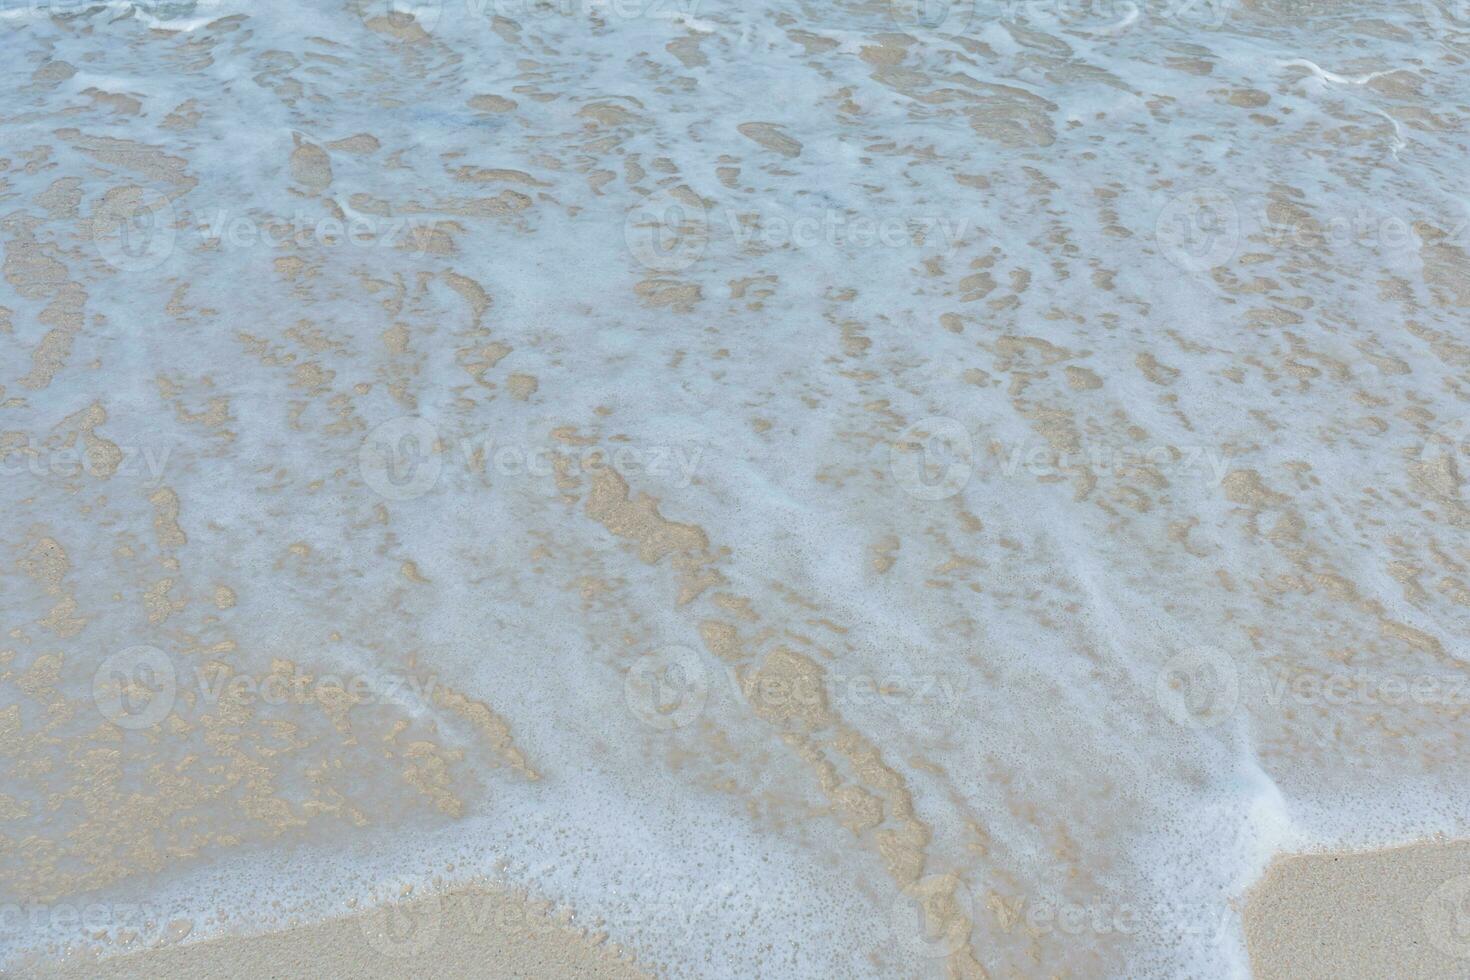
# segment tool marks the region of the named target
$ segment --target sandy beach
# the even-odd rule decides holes
[[[674,980],[1470,977],[1470,661],[1470,18],[1463,0],[190,0],[0,0],[0,712],[0,974],[81,977],[656,977]]]
[[[603,937],[590,936],[546,906],[500,890],[468,888],[345,917],[247,937],[230,937],[165,947],[98,960],[79,955],[61,964],[41,964],[23,971],[39,980],[186,980],[222,980],[233,977],[312,978],[462,978],[490,976],[519,980],[647,980],[651,975]]]
[[[137,980],[197,978],[220,980],[239,976],[244,963],[253,977],[457,978],[487,975],[526,980],[644,980],[659,973],[640,966],[604,936],[574,928],[569,909],[557,915],[548,905],[492,889],[464,889],[346,917],[248,937],[230,937],[171,946],[98,960],[77,954],[62,964],[44,964],[22,971],[41,980]],[[1375,980],[1388,976],[1425,980],[1463,976],[1470,961],[1470,930],[1465,926],[1470,900],[1470,842],[1430,842],[1362,853],[1293,855],[1278,858],[1246,898],[1244,921],[1254,980]]]
[[[1245,913],[1246,933],[1255,980],[1368,980],[1381,977],[1452,978],[1470,975],[1470,843],[1429,842],[1394,849],[1361,853],[1299,855],[1279,858],[1250,894]]]

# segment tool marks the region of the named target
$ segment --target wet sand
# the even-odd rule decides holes
[[[1249,896],[1244,918],[1253,976],[1258,980],[1349,980],[1375,978],[1449,978],[1470,976],[1470,842],[1434,842],[1366,853],[1296,855],[1277,860]]]
[[[1470,838],[1465,712],[1470,706],[1470,265],[1462,178],[1470,141],[1470,25],[1462,3],[1277,0],[1105,3],[500,0],[0,0],[7,108],[0,121],[0,963],[7,974],[34,954],[109,944],[107,965],[69,964],[72,976],[578,976],[625,969],[611,941],[666,978],[1248,978],[1240,908],[1267,855]],[[1283,862],[1250,912],[1260,975],[1470,976],[1455,926],[1461,863],[1415,852]],[[577,910],[570,931],[501,899],[463,898],[349,918],[375,904],[491,880]]]
[[[545,906],[502,891],[469,889],[363,913],[255,936],[232,936],[111,957],[102,961],[80,958],[30,974],[50,980],[173,980],[207,980],[245,975],[278,978],[435,978],[492,976],[499,978],[584,978],[588,980],[638,980],[649,977],[614,944],[583,932]]]

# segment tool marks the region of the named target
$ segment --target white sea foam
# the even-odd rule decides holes
[[[833,731],[853,732],[901,781],[924,832],[921,872],[959,876],[974,956],[995,975],[1246,976],[1236,902],[1273,853],[1470,833],[1456,681],[1466,664],[1464,458],[1453,425],[1470,414],[1466,370],[1465,23],[1452,4],[957,4],[949,8],[807,4],[420,4],[418,24],[385,17],[392,4],[2,4],[4,256],[0,506],[7,706],[23,738],[7,759],[0,903],[42,910],[0,920],[6,955],[96,936],[56,909],[94,902],[207,935],[262,930],[483,876],[551,898],[673,976],[939,976],[952,949],[909,932],[889,832],[907,827],[894,783],[844,756]],[[216,661],[262,686],[275,660],[381,685],[345,728],[315,701],[266,703],[227,725],[199,670]],[[596,518],[587,501],[605,459],[668,520],[701,527],[724,583],[683,602],[676,557],[643,555],[632,517]],[[740,680],[779,645],[821,664],[835,723],[817,734],[839,794]],[[136,648],[160,650],[176,688],[171,722],[113,728],[93,714],[97,666]],[[37,375],[58,270],[87,295],[54,375]],[[650,714],[636,684],[676,660],[702,693],[685,716]],[[127,454],[116,473],[78,471],[79,411],[106,410],[91,432]],[[502,718],[526,767],[431,692],[458,691]],[[110,233],[107,192],[135,184],[145,201],[131,251]],[[735,669],[704,644],[702,622],[735,625],[750,661]],[[883,801],[879,825],[850,824],[860,795]],[[450,274],[476,281],[490,300],[474,335],[472,293]],[[419,686],[382,696],[388,675]]]

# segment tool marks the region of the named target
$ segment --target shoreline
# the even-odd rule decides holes
[[[21,965],[16,972],[47,980],[204,980],[239,976],[241,963],[249,963],[252,975],[311,978],[435,978],[482,975],[492,963],[497,977],[534,978],[580,978],[584,980],[648,980],[652,975],[619,945],[573,924],[570,913],[556,912],[551,904],[483,884],[381,906],[367,911],[253,935],[226,935],[97,958],[98,950],[73,954],[62,960]]]

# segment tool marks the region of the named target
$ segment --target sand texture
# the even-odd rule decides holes
[[[565,975],[638,968],[671,980],[1245,979],[1245,894],[1277,854],[1368,851],[1406,841],[1470,837],[1470,0],[0,0],[0,743],[0,970],[96,948],[124,974]],[[1377,935],[1325,910],[1362,911],[1364,893],[1310,871],[1254,920],[1262,971],[1368,964],[1455,972],[1458,912],[1424,934],[1407,904],[1364,916],[1400,938],[1356,956],[1338,940]],[[571,913],[569,933],[532,918],[491,929],[458,897],[440,919],[377,935],[346,915],[472,885],[533,895]],[[1452,852],[1391,859],[1405,890],[1458,873]]]
[[[1363,853],[1295,855],[1278,859],[1250,894],[1244,917],[1253,975],[1258,980],[1450,980],[1470,976],[1470,843],[1440,842]]]
[[[613,946],[596,941],[542,907],[500,891],[467,889],[358,914],[249,937],[232,936],[112,957],[101,961],[79,958],[60,966],[35,967],[25,972],[39,980],[230,980],[243,977],[301,980],[373,980],[494,977],[498,980],[646,980],[649,975]]]

